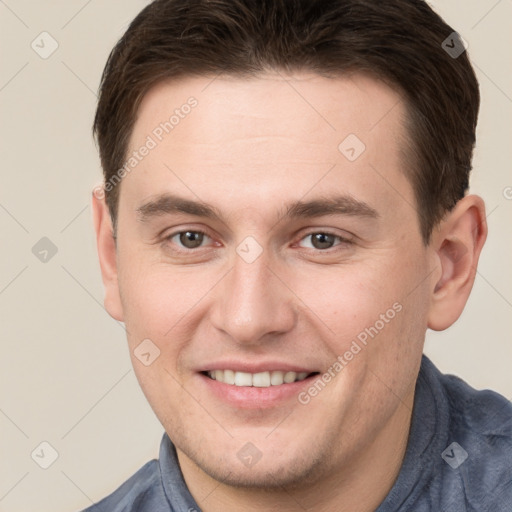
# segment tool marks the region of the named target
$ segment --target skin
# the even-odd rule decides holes
[[[430,244],[423,244],[413,191],[402,156],[408,140],[404,128],[405,108],[399,94],[380,81],[360,74],[330,79],[307,73],[266,73],[250,79],[193,77],[154,86],[143,99],[129,144],[134,151],[171,112],[193,95],[199,103],[121,182],[116,244],[105,200],[95,196],[93,202],[99,256],[106,293],[105,306],[112,317],[125,323],[135,372],[146,397],[176,447],[180,465],[190,491],[203,511],[258,510],[372,511],[382,502],[398,475],[405,451],[426,328],[445,329],[460,316],[473,284],[479,255],[486,236],[484,203],[478,196],[466,195],[434,230]],[[257,408],[250,397],[235,404],[213,392],[209,379],[198,372],[220,361],[234,364],[287,363],[323,373],[350,347],[353,340],[397,303],[402,309],[304,406],[295,394],[284,399],[260,403]],[[376,210],[376,217],[342,214],[288,219],[285,205],[297,201],[323,200],[336,194],[350,197]],[[164,193],[211,205],[223,216],[218,220],[182,212],[141,217],[140,208]],[[367,147],[352,163],[337,148],[348,134],[355,134]],[[147,367],[135,357],[134,350],[146,338],[160,349],[160,356]],[[251,235],[263,252],[250,264],[237,253],[237,246]],[[194,250],[182,245],[176,231],[205,231],[202,245]],[[237,454],[249,441],[256,447],[261,459],[248,468]],[[312,233],[333,233],[331,248],[316,248]],[[301,390],[308,389],[316,379],[312,376]]]

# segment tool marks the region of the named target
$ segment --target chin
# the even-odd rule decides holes
[[[246,450],[240,448],[234,457],[226,457],[221,454],[205,458],[203,454],[196,453],[189,457],[195,465],[215,480],[236,488],[278,490],[303,488],[308,485],[312,485],[322,478],[327,466],[327,455],[319,454],[315,457],[311,452],[311,446],[305,453],[299,454],[283,453],[279,456],[275,456],[272,448],[265,449],[264,453],[258,452],[248,443]],[[247,461],[242,460],[246,454],[252,455],[253,461],[246,457]]]

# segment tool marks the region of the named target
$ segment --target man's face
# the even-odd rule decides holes
[[[191,461],[212,477],[237,485],[273,486],[313,481],[364,456],[366,449],[410,419],[415,380],[420,362],[432,284],[433,256],[422,243],[412,187],[404,172],[405,109],[399,95],[379,81],[361,75],[332,79],[306,74],[287,76],[271,74],[252,79],[226,78],[192,78],[156,86],[144,97],[130,142],[130,154],[152,139],[157,143],[122,181],[118,216],[117,263],[121,318],[125,323],[134,368],[146,396],[178,450],[181,461]],[[160,141],[154,131],[191,97],[198,101]],[[192,202],[209,207],[192,209]]]

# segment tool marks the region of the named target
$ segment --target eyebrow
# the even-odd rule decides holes
[[[284,217],[290,219],[312,218],[330,215],[341,215],[376,219],[380,214],[366,203],[347,195],[336,195],[336,196],[321,198],[309,201],[298,201],[285,205]],[[199,201],[195,201],[171,194],[164,193],[138,207],[136,211],[139,221],[144,222],[149,222],[152,218],[170,214],[181,213],[216,220],[222,223],[226,223],[220,211],[212,205]]]
[[[337,196],[318,199],[306,202],[298,201],[289,205],[286,210],[285,217],[292,218],[311,218],[329,215],[340,215],[373,218],[379,218],[378,212],[367,204],[348,195],[337,195]]]

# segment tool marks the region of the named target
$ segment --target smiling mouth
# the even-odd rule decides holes
[[[258,387],[262,388],[298,382],[315,375],[319,375],[319,372],[313,372],[275,371],[268,371],[252,373],[237,371],[227,369],[225,370],[217,370],[200,372],[211,379],[225,384],[243,387]]]

